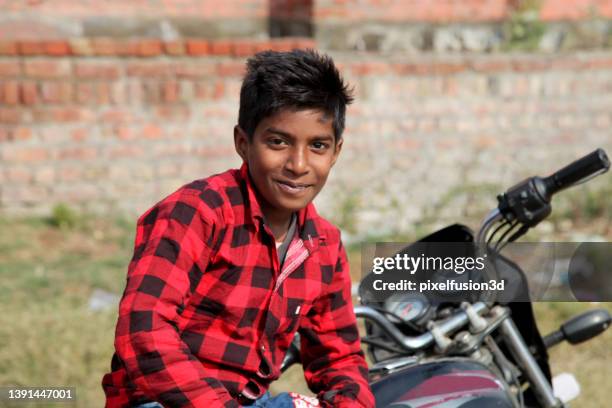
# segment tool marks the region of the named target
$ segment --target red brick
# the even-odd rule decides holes
[[[294,40],[293,40],[289,38],[285,39],[279,39],[275,40],[270,43],[271,48],[275,51],[290,51],[294,48],[295,44]]]
[[[231,53],[231,41],[227,40],[216,40],[211,43],[210,52],[211,55],[230,55]]]
[[[601,3],[601,1],[593,0],[543,0],[541,6],[539,13],[539,17],[543,20],[548,21],[577,20],[588,18],[591,13],[598,14],[598,7],[597,3]]]
[[[7,129],[0,127],[0,143],[8,142],[11,141],[11,135],[9,131]]]
[[[194,97],[199,100],[209,98],[212,93],[210,90],[210,83],[206,81],[207,82],[198,82],[194,84]]]
[[[171,72],[170,66],[167,62],[149,61],[133,62],[127,64],[127,75],[130,76],[146,77],[147,78],[154,77],[158,77],[169,76]]]
[[[120,67],[119,63],[99,62],[77,62],[75,65],[75,73],[78,78],[105,79],[117,79],[120,74]]]
[[[222,99],[225,94],[225,84],[221,81],[216,81],[214,85],[213,94],[213,98],[217,100]]]
[[[211,61],[202,59],[201,61],[196,61],[176,62],[173,66],[174,75],[178,78],[188,78],[190,79],[206,77],[215,75],[215,64]]]
[[[254,53],[258,53],[264,51],[273,50],[272,42],[270,41],[258,41],[254,43]]]
[[[126,84],[125,94],[126,100],[127,98],[128,103],[135,104],[139,104],[144,102],[144,91],[142,83],[139,81],[131,81]]]
[[[128,98],[127,100],[126,85],[121,82],[115,82],[110,85],[110,91],[111,103],[117,105],[123,105],[127,103]]]
[[[389,65],[383,62],[364,62],[362,63],[356,63],[351,66],[351,71],[356,75],[369,75],[373,74],[378,75],[382,75],[386,74],[389,68]]]
[[[178,82],[173,80],[174,81],[165,81],[162,85],[162,97],[165,102],[170,103],[174,103],[178,101],[179,97],[179,87]]]
[[[2,107],[0,103],[0,123],[5,124],[16,124],[21,122],[21,118],[22,112],[19,108],[10,108]]]
[[[143,83],[143,92],[145,103],[156,104],[161,102],[162,94],[161,83],[157,81],[147,81]]]
[[[315,49],[316,47],[316,43],[313,39],[305,38],[297,38],[293,40],[293,48],[298,49]]]
[[[482,61],[474,61],[470,64],[472,69],[478,72],[500,72],[507,71],[511,69],[511,65],[510,61],[506,60],[484,60]]]
[[[19,54],[24,55],[44,55],[45,51],[44,42],[40,41],[35,41],[22,41],[18,42],[18,48]]]
[[[40,84],[41,90],[40,92],[43,102],[50,103],[67,103],[72,101],[73,92],[73,88],[71,82],[65,82],[51,81],[49,82],[44,82]]]
[[[91,46],[95,55],[102,56],[112,56],[117,55],[116,41],[112,39],[108,38],[93,38],[91,41]]]
[[[39,147],[27,147],[25,148],[19,149],[13,152],[12,160],[18,162],[37,162],[45,160],[49,157],[49,153],[47,148]]]
[[[550,68],[554,70],[570,70],[575,71],[580,70],[584,68],[584,63],[580,60],[574,57],[563,57],[557,58],[552,60],[550,64]]]
[[[0,39],[0,55],[13,56],[19,55],[18,43],[13,41],[1,41]]]
[[[62,181],[67,182],[71,182],[78,181],[82,179],[80,167],[66,166],[60,168],[58,172],[59,178]]]
[[[146,124],[139,133],[145,138],[148,139],[157,139],[161,138],[163,134],[162,130],[159,126],[152,124]]]
[[[37,103],[39,99],[38,94],[37,84],[34,82],[23,82],[20,86],[20,99],[23,105],[32,105]]]
[[[64,159],[86,160],[90,160],[96,158],[98,154],[96,149],[92,147],[85,147],[81,146],[79,147],[71,147],[65,148],[59,151],[58,155],[59,159],[66,160]]]
[[[52,56],[66,56],[71,54],[71,49],[69,43],[66,41],[48,41],[44,43],[45,54]]]
[[[141,145],[132,144],[124,145],[113,147],[108,151],[108,155],[111,159],[114,158],[136,158],[141,156],[144,154],[144,150]]]
[[[155,108],[155,114],[156,116],[164,121],[168,120],[175,121],[185,121],[189,119],[190,115],[190,111],[189,107],[182,105],[177,104],[175,105],[161,105]],[[179,132],[179,137],[185,135],[181,132]]]
[[[118,126],[114,128],[114,132],[117,138],[121,140],[130,140],[135,138],[136,137],[131,127],[125,126]]]
[[[87,104],[108,104],[110,101],[110,89],[108,83],[98,82],[92,82],[88,83],[76,83],[76,101],[80,103]]]
[[[44,59],[40,60],[26,60],[24,63],[24,67],[25,75],[34,78],[39,78],[43,79],[50,78],[68,78],[71,74],[71,70],[70,61],[66,59]]]
[[[16,127],[6,128],[0,128],[0,142],[21,141],[31,139],[32,135],[32,132],[30,128],[21,126]]]
[[[254,54],[256,49],[254,41],[248,40],[234,40],[231,45],[231,49],[232,55],[239,57],[246,57],[250,56]]]
[[[90,39],[84,38],[77,38],[69,40],[69,44],[71,49],[71,54],[81,56],[90,56],[94,55],[94,50]]]
[[[114,56],[123,56],[121,57],[130,56],[140,56],[140,46],[138,40],[126,40],[123,39],[119,40],[113,40]]]
[[[41,107],[32,110],[32,116],[35,122],[72,122],[89,121],[94,119],[92,112],[88,108],[74,107]]]
[[[93,84],[88,82],[83,82],[75,84],[75,100],[77,103],[84,104],[94,103],[95,101],[93,88]]]
[[[511,64],[513,70],[517,72],[524,72],[539,71],[546,70],[550,68],[550,62],[541,60],[514,60]]]
[[[105,111],[101,115],[101,121],[104,123],[109,122],[114,124],[121,123],[129,123],[134,121],[135,119],[130,111],[125,110],[117,108],[113,108]]]
[[[21,141],[31,139],[32,135],[32,132],[30,128],[20,126],[20,127],[15,128],[12,133],[12,139],[17,141]]]
[[[237,61],[235,62],[225,62],[219,63],[216,67],[216,71],[217,75],[224,77],[233,76],[242,76],[245,71],[245,63],[242,61],[239,62]]]
[[[6,180],[11,182],[23,184],[31,182],[32,178],[32,174],[26,167],[22,167],[10,166],[5,171],[5,176]]]
[[[95,88],[96,98],[98,103],[105,104],[109,104],[111,101],[111,96],[110,87],[109,83],[105,82],[100,82],[96,84]]]
[[[585,66],[590,69],[612,69],[612,58],[608,57],[607,58],[605,57],[601,58],[593,57],[595,58],[588,60],[590,61],[585,62]]]
[[[55,178],[55,167],[45,166],[38,169],[34,171],[34,182],[42,184],[50,184],[54,182]]]
[[[189,39],[186,43],[186,48],[189,55],[197,56],[204,55],[208,55],[210,47],[209,41],[200,39]]]
[[[2,83],[0,83],[0,90],[1,88],[0,94],[1,100],[6,104],[11,105],[15,105],[19,104],[20,100],[19,83],[16,81],[5,81]]]
[[[20,65],[19,61],[15,60],[14,61],[8,60],[10,61],[0,61],[0,77],[12,77],[19,76],[21,72]]]
[[[74,129],[71,133],[71,139],[76,142],[79,142],[84,141],[87,137],[88,133],[88,129],[86,128],[77,128],[79,129]]]
[[[179,40],[175,41],[167,41],[163,43],[163,48],[165,53],[169,55],[178,56],[180,56],[185,55],[186,49],[185,44],[182,40]]]
[[[463,62],[451,63],[445,63],[439,62],[431,65],[431,69],[430,72],[439,75],[447,75],[465,71],[468,67],[467,63]]]
[[[152,39],[146,40],[139,40],[138,45],[139,55],[143,57],[147,57],[156,56],[162,54],[162,44],[160,40]]]
[[[394,65],[394,68],[397,74],[402,75],[424,75],[429,73],[429,64],[417,63],[404,63],[400,64]]]

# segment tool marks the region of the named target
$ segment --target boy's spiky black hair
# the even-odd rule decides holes
[[[352,91],[343,80],[330,57],[312,50],[296,50],[288,52],[265,51],[256,54],[247,61],[247,71],[241,87],[238,124],[251,138],[260,121],[284,109],[318,109],[332,118],[334,134],[336,142],[341,139],[345,124],[346,106],[353,101]]]

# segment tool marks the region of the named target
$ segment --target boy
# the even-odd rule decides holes
[[[322,188],[341,150],[346,105],[352,102],[351,93],[330,58],[311,51],[296,50],[289,52],[261,52],[249,60],[241,91],[238,124],[234,130],[235,149],[243,160],[243,167],[187,184],[145,213],[138,221],[135,249],[119,310],[112,369],[102,380],[107,407],[161,406],[168,407],[205,407],[274,406],[374,407],[374,402],[367,380],[367,370],[352,309],[348,264],[338,229],[317,215],[312,201]],[[290,393],[271,399],[266,389],[280,375],[279,366],[297,330],[301,336],[301,356],[307,382],[318,398],[310,400]]]

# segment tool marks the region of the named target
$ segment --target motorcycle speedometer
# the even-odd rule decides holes
[[[396,324],[401,322],[398,319],[402,322],[410,322],[419,326],[424,321],[428,319],[430,314],[431,306],[426,296],[420,293],[414,292],[407,292],[405,293],[398,293],[394,294],[387,299],[384,304],[384,308],[389,312],[389,320]]]

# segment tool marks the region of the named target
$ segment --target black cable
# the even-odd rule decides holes
[[[503,246],[502,245],[502,244],[504,240],[514,229],[520,223],[517,221],[513,221],[507,229],[502,235],[496,243],[494,249],[495,252],[499,252]]]
[[[509,243],[513,242],[520,237],[524,235],[528,231],[529,227],[525,225],[522,225],[520,229],[511,236],[499,249],[500,252],[508,243]]]
[[[403,318],[396,314],[382,307],[374,305],[369,305],[372,309],[376,310],[381,313],[389,315],[393,317],[398,320],[400,324],[402,324],[406,326],[412,330],[418,333],[423,333],[423,330],[422,330],[412,322],[410,321],[405,321]]]
[[[489,236],[489,237],[487,240],[487,246],[488,248],[490,244],[494,237],[501,228],[510,224],[510,222],[506,220],[498,226],[495,229]]]
[[[406,351],[394,347],[383,340],[378,340],[369,336],[363,336],[360,341],[364,344],[385,350],[385,351],[401,355],[408,355]]]

